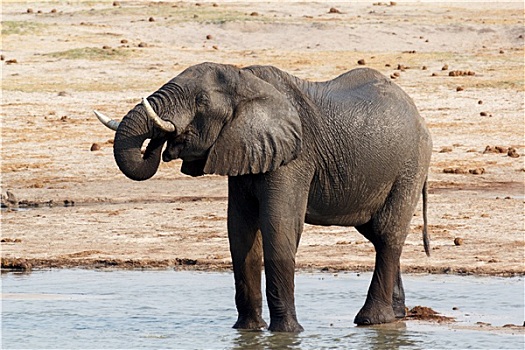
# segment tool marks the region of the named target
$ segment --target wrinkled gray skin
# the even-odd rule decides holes
[[[227,65],[204,63],[189,68],[173,79],[148,98],[156,114],[177,126],[174,133],[161,132],[147,119],[143,105],[138,105],[124,117],[115,135],[114,154],[118,165],[125,175],[134,180],[145,180],[154,175],[160,162],[162,146],[167,143],[162,159],[167,162],[179,158],[183,160],[182,172],[194,176],[209,174],[228,175],[228,232],[234,272],[238,318],[233,328],[260,329],[267,326],[262,317],[261,273],[263,257],[266,277],[266,292],[271,321],[270,331],[297,332],[303,329],[297,320],[294,302],[294,273],[296,252],[304,224],[353,226],[373,244],[376,251],[375,268],[365,304],[355,318],[355,323],[362,325],[385,323],[405,315],[404,293],[400,273],[400,257],[411,219],[421,193],[426,193],[426,180],[432,148],[430,135],[412,100],[397,86],[376,71],[364,68],[353,70],[327,82],[306,82],[271,66],[254,66],[241,69]],[[152,139],[145,153],[141,156],[141,146],[147,138]]]

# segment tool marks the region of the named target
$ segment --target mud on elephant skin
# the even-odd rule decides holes
[[[161,160],[183,159],[181,172],[194,176],[216,174],[228,176],[228,233],[234,273],[238,318],[234,328],[259,329],[267,327],[262,315],[261,279],[263,260],[266,277],[266,293],[270,316],[269,329],[273,331],[297,332],[303,329],[297,319],[294,298],[295,257],[304,224],[353,226],[374,244],[376,255],[375,268],[365,303],[355,318],[356,323],[362,325],[390,322],[405,315],[405,298],[400,272],[400,257],[411,219],[419,198],[423,194],[424,224],[423,232],[425,251],[429,251],[426,230],[426,182],[432,146],[431,137],[412,100],[396,85],[376,71],[365,68],[352,70],[330,81],[309,83],[270,66],[252,66],[244,68],[204,62],[188,68],[134,108],[119,123],[97,113],[103,123],[115,130],[114,155],[119,168],[132,180],[145,180],[154,175]],[[145,153],[141,155],[141,147],[146,139],[151,139]]]

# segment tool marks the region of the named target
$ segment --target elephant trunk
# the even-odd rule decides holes
[[[152,123],[150,123],[146,114],[139,111],[135,108],[121,121],[116,132],[114,142],[114,156],[119,169],[129,178],[133,180],[140,181],[146,180],[152,177],[156,172],[160,163],[162,147],[166,140],[163,136],[154,138],[155,133]],[[148,139],[151,139],[143,155],[141,150],[143,143]]]

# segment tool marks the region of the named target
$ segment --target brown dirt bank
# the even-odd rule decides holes
[[[434,149],[430,175],[429,216],[432,256],[425,257],[421,240],[421,212],[418,208],[402,255],[404,272],[525,275],[524,183],[524,35],[522,3],[408,3],[382,7],[371,3],[337,4],[338,12],[329,13],[331,6],[321,3],[207,3],[171,2],[151,3],[126,1],[115,7],[112,1],[45,2],[35,3],[8,1],[2,3],[2,78],[1,119],[2,123],[1,178],[3,196],[9,189],[21,210],[1,210],[2,269],[66,267],[229,269],[230,261],[226,232],[226,179],[214,176],[192,178],[180,175],[180,162],[164,163],[152,180],[136,184],[120,174],[112,158],[111,132],[100,126],[91,113],[94,108],[117,118],[186,67],[206,60],[239,65],[271,64],[307,80],[328,80],[363,63],[390,76],[414,98],[433,135]],[[306,270],[370,270],[374,263],[372,246],[352,228],[306,226],[299,249],[297,267]]]

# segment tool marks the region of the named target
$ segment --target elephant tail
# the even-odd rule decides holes
[[[423,214],[423,237],[424,249],[427,256],[430,257],[430,241],[428,233],[427,216],[427,203],[428,191],[427,187],[428,181],[428,177],[426,177],[424,185],[422,190],[423,210],[422,208]]]

